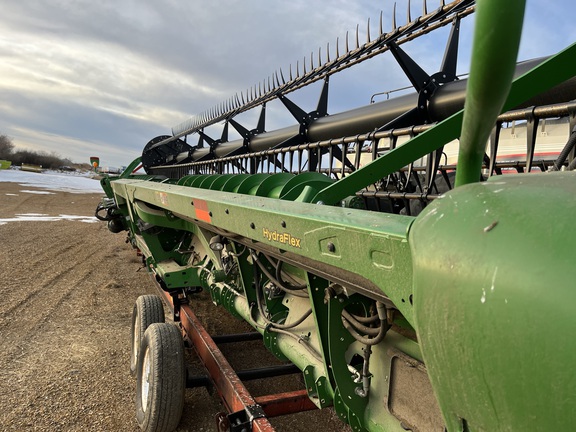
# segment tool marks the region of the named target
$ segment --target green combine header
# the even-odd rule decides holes
[[[355,431],[569,431],[575,425],[576,376],[570,369],[576,362],[575,247],[569,235],[576,210],[576,103],[576,45],[549,57],[517,63],[525,1],[457,0],[429,12],[425,1],[422,16],[370,38],[364,44],[348,42],[287,72],[280,70],[255,86],[173,128],[172,133],[151,139],[140,157],[120,177],[101,180],[107,196],[96,211],[114,233],[124,232],[170,303],[176,325],[165,323],[160,298],[144,295],[134,306],[131,368],[137,379],[137,420],[144,431],[171,431],[179,424],[186,380],[182,336],[195,345],[230,413],[220,419],[220,431],[271,430],[266,418],[272,410],[225,383],[226,366],[204,352],[211,345],[192,313],[198,291],[208,291],[214,303],[252,326],[272,353],[303,374],[306,400],[318,408],[331,407]],[[365,60],[386,53],[395,57],[415,88],[413,93],[343,112],[327,115],[330,76]],[[444,26],[452,27],[439,72],[428,74],[409,56],[410,41]],[[457,79],[456,70],[460,21],[475,18],[475,33],[469,78]],[[266,132],[266,103],[279,99],[294,119],[294,126]],[[324,82],[316,108],[309,113],[291,101],[290,93],[317,81]],[[566,138],[553,151],[540,149],[538,137],[546,122],[564,125]],[[521,154],[509,150],[501,137],[511,123],[526,132]],[[260,110],[255,128],[242,124],[235,116],[250,110]],[[209,136],[208,126],[224,123],[220,137]],[[229,141],[230,126],[241,138]],[[457,148],[457,160],[449,161],[448,153]],[[140,163],[147,174],[132,173]]]

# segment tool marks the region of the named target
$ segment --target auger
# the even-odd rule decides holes
[[[547,58],[516,63],[525,1],[457,0],[431,11],[424,0],[422,15],[399,26],[394,12],[391,32],[384,32],[381,15],[378,36],[371,37],[369,23],[363,45],[359,33],[296,63],[172,129],[172,133],[151,139],[138,159],[119,177],[107,177],[101,182],[107,197],[96,210],[113,232],[124,231],[171,306],[177,326],[164,323],[160,298],[145,296],[133,308],[131,369],[137,378],[137,418],[142,430],[174,430],[180,419],[186,378],[181,331],[198,350],[231,414],[221,417],[220,430],[272,430],[266,418],[274,409],[237,390],[226,365],[201,354],[215,348],[193,315],[195,296],[204,289],[218,305],[250,324],[270,351],[303,375],[306,399],[319,408],[331,407],[355,431],[485,431],[569,430],[576,420],[572,409],[576,379],[569,366],[576,361],[572,330],[576,329],[573,247],[569,234],[575,210],[576,77],[576,45]],[[333,74],[388,51],[399,62],[415,92],[328,116],[328,87]],[[439,72],[428,74],[408,55],[410,41],[446,25],[452,26]],[[460,22],[474,13],[476,24],[469,78],[458,79],[456,69]],[[308,113],[291,100],[288,94],[319,80],[323,85],[316,109]],[[266,131],[266,105],[278,99],[295,121],[295,126]],[[260,109],[256,127],[242,125],[236,116],[251,109]],[[211,137],[205,129],[223,122],[221,137]],[[229,126],[236,130],[241,139],[229,140]],[[133,172],[142,163],[146,176]],[[171,365],[159,368],[156,358]]]

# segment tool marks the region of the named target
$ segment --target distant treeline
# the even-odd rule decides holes
[[[5,135],[0,135],[0,159],[12,161],[12,165],[20,166],[22,163],[26,164],[39,165],[47,169],[57,169],[64,166],[77,168],[81,166],[89,168],[89,164],[81,164],[83,165],[74,164],[69,158],[63,158],[56,153],[39,152],[35,151],[15,149],[14,145],[11,138]]]

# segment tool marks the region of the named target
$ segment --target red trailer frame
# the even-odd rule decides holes
[[[193,346],[199,358],[208,372],[210,380],[217,391],[228,412],[216,414],[216,420],[219,432],[230,431],[241,431],[243,427],[249,426],[247,430],[258,432],[274,432],[274,428],[267,418],[317,409],[304,390],[274,394],[258,397],[253,397],[246,388],[236,372],[227,360],[210,335],[202,325],[189,305],[183,303],[179,308],[179,325],[184,338]],[[173,298],[170,294],[158,287],[163,297],[174,312]]]

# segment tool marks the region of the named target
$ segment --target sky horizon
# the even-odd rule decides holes
[[[284,69],[321,48],[324,53],[328,42],[333,52],[337,37],[341,44],[348,30],[352,35],[358,23],[362,42],[365,38],[368,17],[372,35],[377,34],[380,10],[383,14],[384,31],[390,31],[394,1],[358,1],[353,3],[342,0],[306,2],[301,0],[271,4],[263,0],[216,2],[158,0],[148,3],[130,0],[91,2],[87,0],[34,0],[15,2],[5,0],[0,21],[3,29],[0,40],[0,133],[11,137],[16,149],[54,152],[77,163],[89,162],[90,156],[99,156],[102,166],[122,166],[139,156],[145,144],[157,135],[169,135],[172,127],[210,108],[261,81],[280,68]],[[392,90],[410,84],[390,54],[385,54],[333,76],[329,101],[329,112],[334,113],[368,104],[373,93]],[[576,30],[570,21],[576,6],[567,0],[556,1],[528,0],[519,61],[553,54],[576,41]],[[435,73],[442,59],[449,26],[402,46],[429,73]],[[458,73],[468,72],[473,16],[463,20],[459,52]],[[294,123],[282,107],[270,105],[265,129],[270,130]],[[290,95],[307,110],[313,110],[320,88],[314,85]],[[398,24],[406,23],[407,0],[397,0]],[[422,11],[422,2],[412,1],[412,18]],[[254,116],[249,113],[243,118],[248,128],[256,126]],[[428,10],[439,7],[439,0],[428,0]]]

